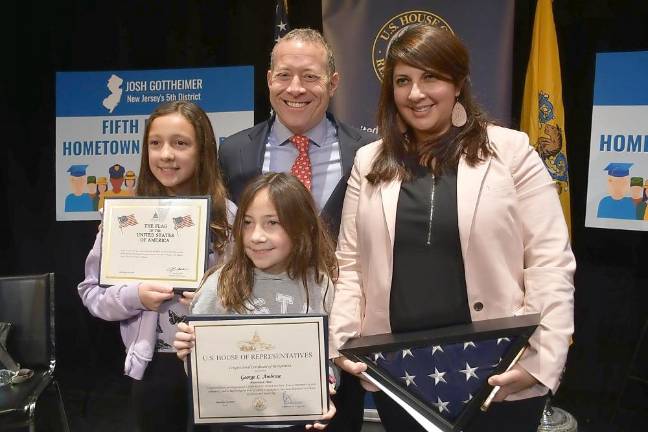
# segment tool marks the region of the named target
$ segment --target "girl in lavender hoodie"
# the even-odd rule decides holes
[[[173,292],[171,287],[145,282],[100,287],[98,283],[101,235],[101,229],[85,263],[85,280],[78,285],[79,293],[84,304],[94,316],[110,321],[119,321],[126,352],[125,374],[133,378],[131,395],[136,421],[140,431],[180,431],[186,429],[188,419],[184,401],[187,395],[186,380],[182,363],[176,356],[173,346],[176,325],[187,312],[187,308]],[[235,205],[228,200],[217,162],[217,147],[210,121],[203,110],[191,102],[178,101],[161,105],[150,115],[145,128],[142,155],[136,196],[170,196],[209,195],[212,199],[210,231],[211,241],[210,266],[222,261],[235,209]]]

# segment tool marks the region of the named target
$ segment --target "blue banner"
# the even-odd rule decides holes
[[[187,100],[197,103],[207,112],[250,111],[254,109],[253,104],[253,67],[249,66],[236,67],[124,71],[78,72],[57,72],[56,77],[57,98],[56,103],[56,117],[69,117],[111,115],[149,115],[160,103],[178,100]]]
[[[648,75],[648,51],[641,52],[620,52],[598,53],[596,59],[596,71],[594,95],[594,105],[618,105],[648,105],[648,87],[645,80]]]
[[[598,53],[596,59],[588,183],[585,225],[589,227],[644,231],[648,231],[648,121],[648,51],[631,52]]]
[[[58,221],[85,220],[98,219],[105,197],[134,195],[138,178],[146,119],[159,104],[174,101],[191,101],[203,108],[211,121],[217,142],[234,133],[252,126],[254,114],[253,66],[185,69],[84,72],[57,72],[56,77],[56,215]]]

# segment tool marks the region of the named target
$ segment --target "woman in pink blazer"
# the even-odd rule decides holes
[[[471,97],[468,53],[461,41],[448,31],[422,24],[407,26],[395,35],[387,52],[377,122],[384,138],[359,150],[348,182],[337,253],[340,269],[330,321],[330,352],[337,365],[356,376],[367,367],[339,356],[338,348],[350,338],[375,334],[415,330],[530,313],[541,313],[541,322],[522,358],[512,370],[489,378],[489,384],[502,386],[488,412],[475,418],[473,430],[536,431],[547,392],[557,390],[573,329],[573,277],[575,263],[555,185],[524,133],[489,124]],[[379,391],[374,398],[386,430],[416,430],[420,427],[398,406]],[[375,390],[368,382],[362,382],[366,389]]]

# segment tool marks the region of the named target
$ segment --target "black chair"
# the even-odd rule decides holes
[[[54,377],[55,364],[54,297],[54,273],[49,274],[9,277],[0,277],[0,322],[11,322],[12,326],[7,342],[7,349],[12,358],[23,367],[34,370],[34,376],[25,382],[0,386],[0,431],[37,430],[60,430],[68,432],[69,428],[59,387]]]

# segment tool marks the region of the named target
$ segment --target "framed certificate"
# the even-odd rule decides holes
[[[521,356],[529,338],[540,322],[540,314],[534,314],[506,318],[477,321],[471,323],[409,333],[372,335],[349,340],[340,348],[340,352],[351,360],[367,363],[365,378],[382,390],[397,403],[428,431],[441,432],[458,432],[464,429],[480,410],[484,411],[488,407],[483,405],[494,389],[486,382],[490,376],[501,373],[509,369]]]
[[[307,423],[319,419],[328,412],[327,316],[318,314],[295,315],[191,315],[187,317],[189,324],[195,327],[195,345],[190,357],[189,368],[193,419],[196,424],[212,423],[267,424],[294,424]]]
[[[143,281],[167,284],[178,290],[196,289],[200,284],[208,262],[209,229],[211,197],[142,197],[106,198],[103,209],[100,272],[99,282],[102,286]]]

